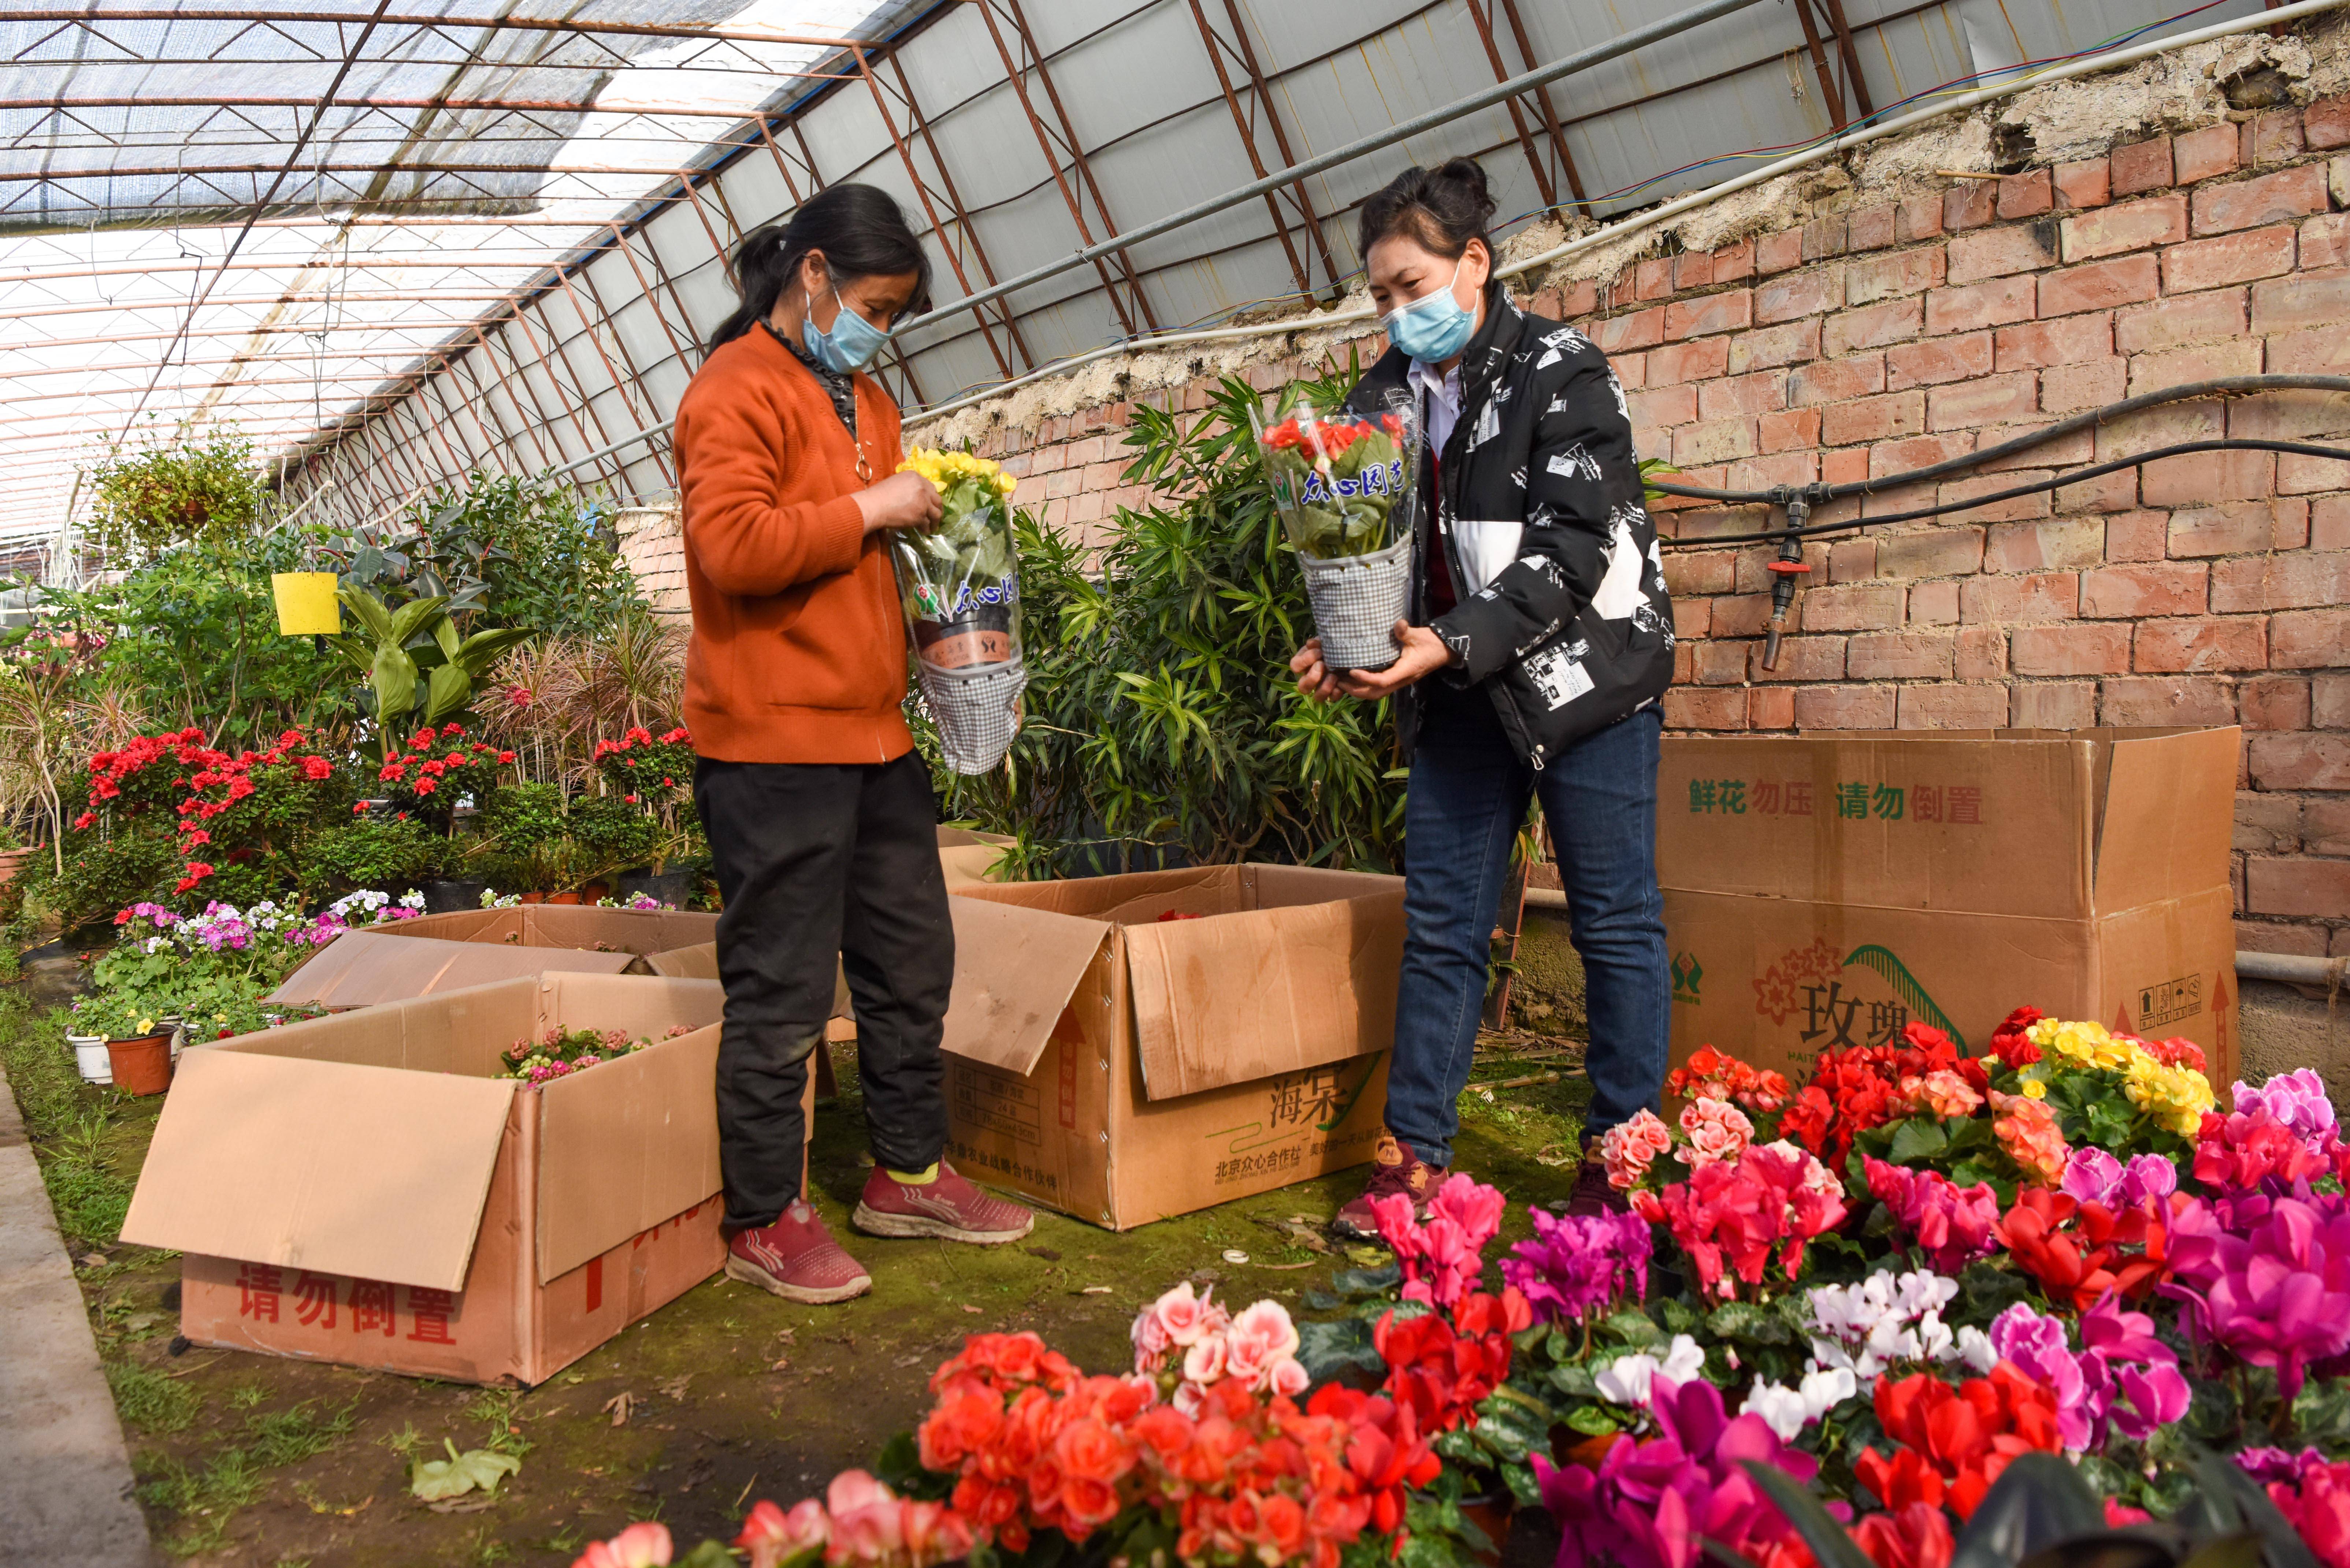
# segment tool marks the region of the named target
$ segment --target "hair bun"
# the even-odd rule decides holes
[[[1459,187],[1461,192],[1479,212],[1482,220],[1490,220],[1498,207],[1490,192],[1488,176],[1480,163],[1471,158],[1456,157],[1447,161],[1436,171],[1438,180],[1444,183]]]

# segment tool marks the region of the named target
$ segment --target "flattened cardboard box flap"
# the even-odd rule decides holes
[[[463,1287],[515,1082],[199,1046],[184,1053],[161,1117],[121,1234],[133,1243],[414,1286],[455,1291]]]
[[[1124,932],[1137,1042],[1147,1096],[1155,1102],[1309,1068],[1383,1049],[1392,1036],[1397,961],[1403,929],[1399,891],[1383,891],[1365,897],[1251,909],[1192,920],[1131,925]]]
[[[635,962],[632,954],[412,937],[363,929],[343,932],[292,971],[267,1000],[278,1005],[319,1005],[339,1011],[557,970],[617,974]]]
[[[957,892],[948,900],[955,931],[956,961],[942,1048],[958,1055],[1024,1076],[1043,1054],[1058,1020],[1113,928],[1106,922],[1008,901],[1010,888],[982,885]],[[1080,886],[1073,883],[1014,884],[1021,893],[1058,900],[1058,889]]]
[[[2114,741],[2096,856],[2095,907],[2102,915],[2227,885],[2234,815],[2234,789],[2241,741],[2240,729],[2233,727]]]

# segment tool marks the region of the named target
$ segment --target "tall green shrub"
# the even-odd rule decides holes
[[[1021,840],[1014,865],[1032,877],[1256,860],[1385,870],[1398,863],[1404,785],[1392,763],[1387,704],[1316,703],[1297,693],[1286,660],[1313,629],[1300,573],[1272,506],[1247,416],[1258,394],[1243,380],[1228,379],[1197,419],[1136,407],[1126,482],[1149,484],[1171,499],[1152,511],[1122,510],[1097,559],[1024,514],[1018,520],[1026,654],[1031,674],[1024,726],[1003,766],[978,779],[936,771],[948,812]],[[1353,380],[1353,368],[1318,390],[1336,396]]]

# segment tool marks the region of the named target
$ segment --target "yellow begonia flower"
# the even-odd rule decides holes
[[[2035,1100],[2044,1099],[2046,1092],[2045,1085],[2038,1079],[2025,1079],[2022,1085],[2022,1092],[2024,1096]]]
[[[1007,499],[1016,487],[1017,479],[1004,472],[1001,464],[968,452],[917,448],[909,451],[898,472],[916,472],[928,478],[941,493],[959,481],[966,479],[984,483]]]

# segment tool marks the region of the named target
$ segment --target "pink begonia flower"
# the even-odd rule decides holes
[[[590,1544],[572,1568],[664,1568],[671,1563],[673,1545],[669,1529],[657,1521],[640,1521],[630,1525],[608,1541]]]
[[[1226,1374],[1226,1341],[1222,1335],[1217,1334],[1195,1341],[1187,1351],[1183,1365],[1183,1377],[1190,1383],[1204,1386],[1221,1379]]]
[[[1700,1097],[1684,1106],[1678,1123],[1690,1141],[1675,1151],[1677,1159],[1693,1168],[1721,1161],[1735,1160],[1749,1144],[1754,1130],[1751,1120],[1736,1106],[1726,1100]]]
[[[1281,1397],[1294,1398],[1305,1393],[1311,1386],[1311,1376],[1297,1359],[1290,1355],[1275,1363],[1269,1385],[1273,1393]]]
[[[1644,1107],[1627,1121],[1608,1129],[1600,1140],[1602,1162],[1611,1187],[1626,1191],[1640,1184],[1656,1158],[1672,1147],[1670,1128],[1652,1112]]]
[[[771,1568],[827,1544],[831,1526],[823,1506],[813,1499],[801,1501],[787,1514],[774,1502],[763,1500],[754,1505],[733,1545],[748,1552],[751,1568]]]
[[[1269,1384],[1281,1362],[1294,1358],[1301,1339],[1285,1308],[1277,1302],[1267,1300],[1254,1303],[1236,1315],[1223,1335],[1225,1375],[1255,1390]]]
[[[1191,1283],[1187,1280],[1162,1294],[1148,1312],[1167,1345],[1188,1348],[1207,1334],[1218,1331],[1225,1318],[1222,1308],[1211,1303],[1212,1285],[1207,1293],[1195,1296]]]
[[[831,1519],[831,1543],[827,1551],[827,1562],[879,1562],[896,1554],[903,1546],[902,1511],[895,1493],[863,1469],[849,1469],[834,1478],[827,1491],[827,1504]]]
[[[2289,1400],[2300,1392],[2308,1363],[2350,1352],[2350,1213],[2338,1199],[2321,1202],[2247,1192],[2216,1201],[2188,1199],[2173,1210],[2168,1250],[2176,1278],[2163,1292],[2188,1305],[2181,1318],[2197,1336],[2217,1344],[2247,1363],[2276,1369],[2282,1392]]]
[[[1172,1345],[1162,1322],[1154,1307],[1146,1307],[1135,1319],[1130,1328],[1130,1338],[1136,1349],[1136,1372],[1149,1374],[1157,1369]]]

